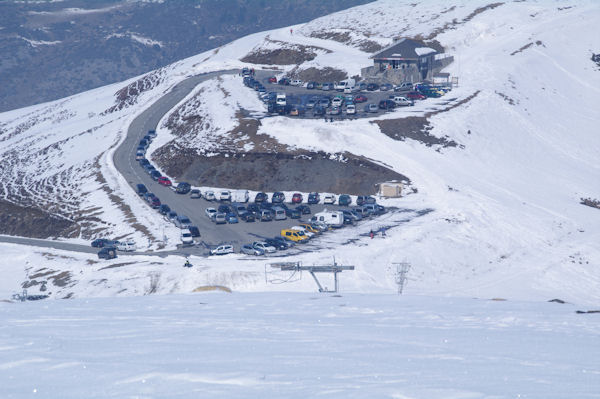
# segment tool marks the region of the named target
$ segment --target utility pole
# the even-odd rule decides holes
[[[399,263],[392,263],[396,266],[395,279],[396,283],[398,287],[398,295],[402,295],[405,282],[406,282],[407,278],[406,276],[411,266],[409,262],[403,262]]]

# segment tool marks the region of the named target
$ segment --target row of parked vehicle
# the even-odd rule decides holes
[[[282,85],[304,86],[308,89],[320,89],[326,91],[333,90],[344,91],[344,95],[337,95],[332,98],[326,95],[306,97],[277,92],[268,92],[264,85],[250,74],[245,74],[243,84],[256,90],[262,101],[266,103],[268,112],[294,116],[302,116],[311,110],[313,117],[324,117],[344,114],[351,116],[358,114],[357,103],[367,101],[367,97],[357,92],[364,90],[369,91],[388,91],[392,90],[403,93],[394,94],[377,102],[365,104],[362,110],[366,113],[376,113],[381,110],[386,111],[392,110],[398,107],[414,105],[414,101],[424,99],[428,97],[438,97],[448,90],[448,87],[420,84],[414,85],[408,81],[399,85],[368,83],[362,82],[357,84],[354,79],[347,79],[340,82],[332,83],[303,82],[299,80],[293,80],[283,77],[279,81],[273,76],[268,79],[269,83],[275,83]]]
[[[91,242],[91,246],[97,248],[101,248],[98,254],[98,258],[103,259],[112,259],[117,258],[117,251],[129,252],[137,250],[136,243],[132,240],[119,241],[117,240],[112,240],[100,238],[101,239],[96,239]]]

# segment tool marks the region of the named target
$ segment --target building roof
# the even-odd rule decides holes
[[[403,38],[387,47],[374,54],[370,58],[374,59],[405,60],[409,59],[412,60],[418,60],[418,58],[427,55],[435,54],[438,52],[433,49],[425,46],[423,42],[411,39]]]

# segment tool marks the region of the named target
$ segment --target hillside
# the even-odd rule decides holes
[[[321,71],[354,76],[371,63],[370,54],[400,36],[418,37],[453,54],[456,60],[445,69],[460,80],[450,97],[374,117],[326,123],[322,121],[273,117],[258,119],[261,104],[250,98],[239,80],[225,79],[226,89],[213,107],[184,107],[200,90],[220,90],[214,81],[198,88],[162,119],[151,150],[157,157],[165,146],[184,146],[199,157],[206,156],[207,145],[227,145],[241,123],[238,111],[249,109],[246,120],[259,120],[253,136],[272,150],[280,147],[333,155],[352,153],[410,179],[412,189],[407,197],[381,202],[407,212],[332,235],[319,251],[282,259],[310,264],[336,260],[358,267],[355,273],[344,276],[346,290],[358,292],[394,291],[395,287],[391,263],[406,260],[412,264],[409,292],[435,295],[497,297],[544,300],[556,297],[580,303],[592,303],[600,300],[600,229],[598,209],[580,204],[582,198],[600,199],[600,142],[596,137],[600,99],[600,72],[593,58],[600,50],[597,28],[600,6],[591,0],[565,6],[562,2],[524,2],[490,3],[485,1],[411,2],[384,0],[325,16],[305,24],[250,35],[223,46],[132,79],[50,103],[0,114],[0,194],[5,208],[19,206],[24,216],[11,212],[13,225],[34,217],[63,221],[67,225],[54,232],[4,229],[1,233],[55,237],[81,243],[98,236],[132,237],[149,249],[157,249],[159,237],[167,235],[172,249],[178,233],[144,205],[114,167],[112,156],[132,120],[173,86],[192,74],[243,67],[276,68],[279,76]],[[161,293],[189,292],[190,286],[178,271],[165,271],[164,265],[181,265],[181,257],[171,256],[152,266],[152,258],[128,258],[126,268],[84,263],[95,256],[52,251],[43,266],[78,276],[70,287],[51,287],[56,296],[132,295],[144,292],[143,286],[156,279]],[[305,280],[281,286],[263,284],[265,259],[249,260],[239,254],[220,259],[198,258],[194,281],[206,281],[249,291],[274,290],[312,290],[312,282]],[[183,117],[216,122],[179,135],[175,126],[168,123],[174,112]],[[382,225],[388,226],[387,238],[370,240],[365,233]],[[21,256],[33,264],[43,259],[39,249]],[[0,261],[4,269],[22,270],[23,264],[6,259]],[[209,186],[232,188],[225,179]],[[194,140],[200,132],[217,141]],[[18,252],[10,244],[0,244],[8,252]],[[257,62],[264,56],[264,64],[246,64],[241,59]],[[161,161],[166,170],[171,160],[163,155]],[[104,281],[93,283],[101,269]],[[59,256],[71,256],[73,261],[61,262]]]
[[[0,112],[49,101],[127,79],[227,43],[252,33],[308,21],[319,16],[364,3],[370,0],[330,0],[325,2],[312,0],[298,0],[291,2],[280,2],[245,0],[228,0],[229,6],[225,8],[220,0],[171,1],[84,0],[30,1],[7,0],[0,3],[0,74],[11,78],[3,80],[3,89],[0,93]]]

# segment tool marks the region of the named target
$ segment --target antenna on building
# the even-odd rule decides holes
[[[395,281],[397,285],[398,289],[398,295],[402,295],[404,286],[406,282],[407,278],[407,274],[411,266],[408,262],[404,261],[399,263],[393,263],[392,265],[396,266],[395,277]]]

